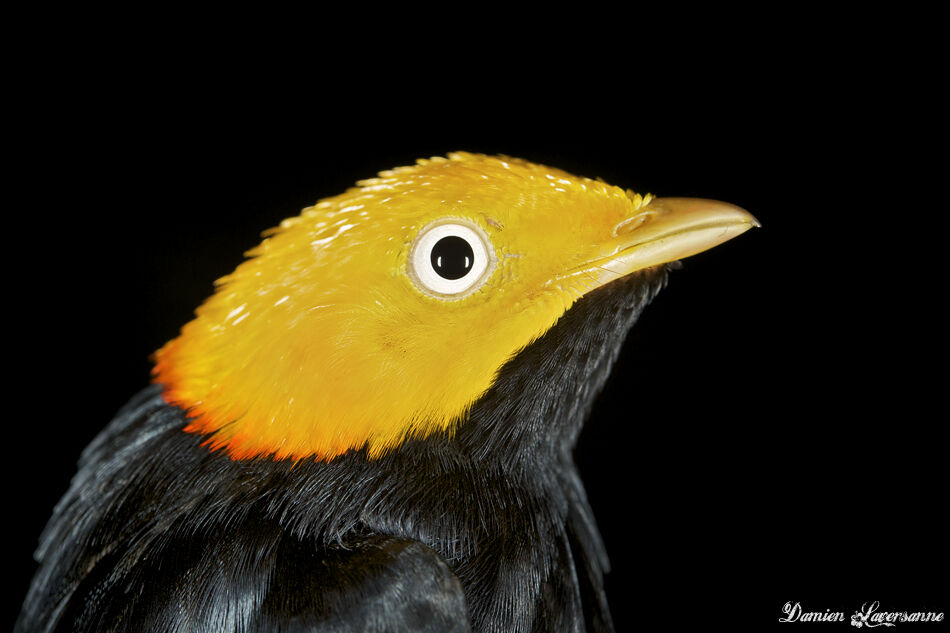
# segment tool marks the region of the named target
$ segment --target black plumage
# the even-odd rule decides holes
[[[664,283],[671,264],[631,274],[583,296],[549,331],[510,360],[455,433],[410,440],[377,460],[355,450],[328,462],[257,459],[235,460],[202,446],[203,437],[183,432],[187,412],[163,402],[158,384],[138,394],[84,452],[70,490],[57,507],[37,550],[40,566],[16,626],[15,632],[264,631],[495,631],[513,633],[536,631],[603,632],[613,629],[602,585],[608,560],[571,455],[581,427],[618,354],[627,331]]]

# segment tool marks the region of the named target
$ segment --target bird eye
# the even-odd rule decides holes
[[[409,271],[411,279],[424,291],[440,298],[451,299],[462,298],[479,287],[488,277],[494,264],[494,254],[488,237],[480,227],[463,220],[451,219],[428,226],[417,236],[412,245],[409,258]]]

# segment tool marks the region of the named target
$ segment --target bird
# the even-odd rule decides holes
[[[749,212],[727,203],[695,198],[654,197],[515,157],[455,152],[382,172],[281,222],[224,278],[176,337],[154,353],[153,382],[129,401],[81,455],[76,474],[45,528],[35,555],[39,565],[15,626],[15,632],[300,632],[308,631],[543,632],[602,632],[614,630],[603,583],[610,564],[572,454],[579,434],[633,324],[682,259],[725,242],[759,224]]]

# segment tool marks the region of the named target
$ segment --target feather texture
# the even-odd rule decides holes
[[[204,437],[182,431],[189,421],[186,412],[165,402],[156,384],[136,396],[83,454],[77,474],[44,533],[37,555],[40,565],[15,630],[19,633],[65,631],[238,631],[468,631],[612,631],[603,585],[608,561],[571,454],[582,425],[615,360],[628,329],[666,280],[667,265],[607,284],[580,299],[550,330],[503,365],[494,383],[455,432],[410,440],[375,460],[359,449],[328,461],[259,458],[235,460],[202,444]]]

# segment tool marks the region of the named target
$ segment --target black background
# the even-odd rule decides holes
[[[393,24],[371,33],[322,23],[307,35],[256,24],[234,31],[215,18],[192,29],[187,19],[147,33],[141,23],[74,36],[58,47],[32,39],[16,60],[8,156],[14,160],[7,218],[7,351],[13,379],[6,397],[7,579],[5,617],[12,622],[32,573],[31,551],[52,507],[66,489],[79,453],[127,399],[149,381],[149,354],[169,340],[266,227],[383,169],[456,150],[509,154],[657,195],[700,196],[733,202],[756,214],[764,226],[686,262],[635,327],[578,446],[577,457],[614,566],[607,585],[618,631],[649,627],[762,629],[776,624],[785,601],[852,614],[864,601],[881,600],[881,609],[947,611],[946,443],[939,436],[945,426],[942,312],[940,201],[926,193],[945,159],[925,153],[945,140],[929,85],[929,38],[893,35],[924,26],[925,17],[804,15],[728,16],[678,16],[569,16],[473,34],[457,32],[458,19],[418,37]]]

